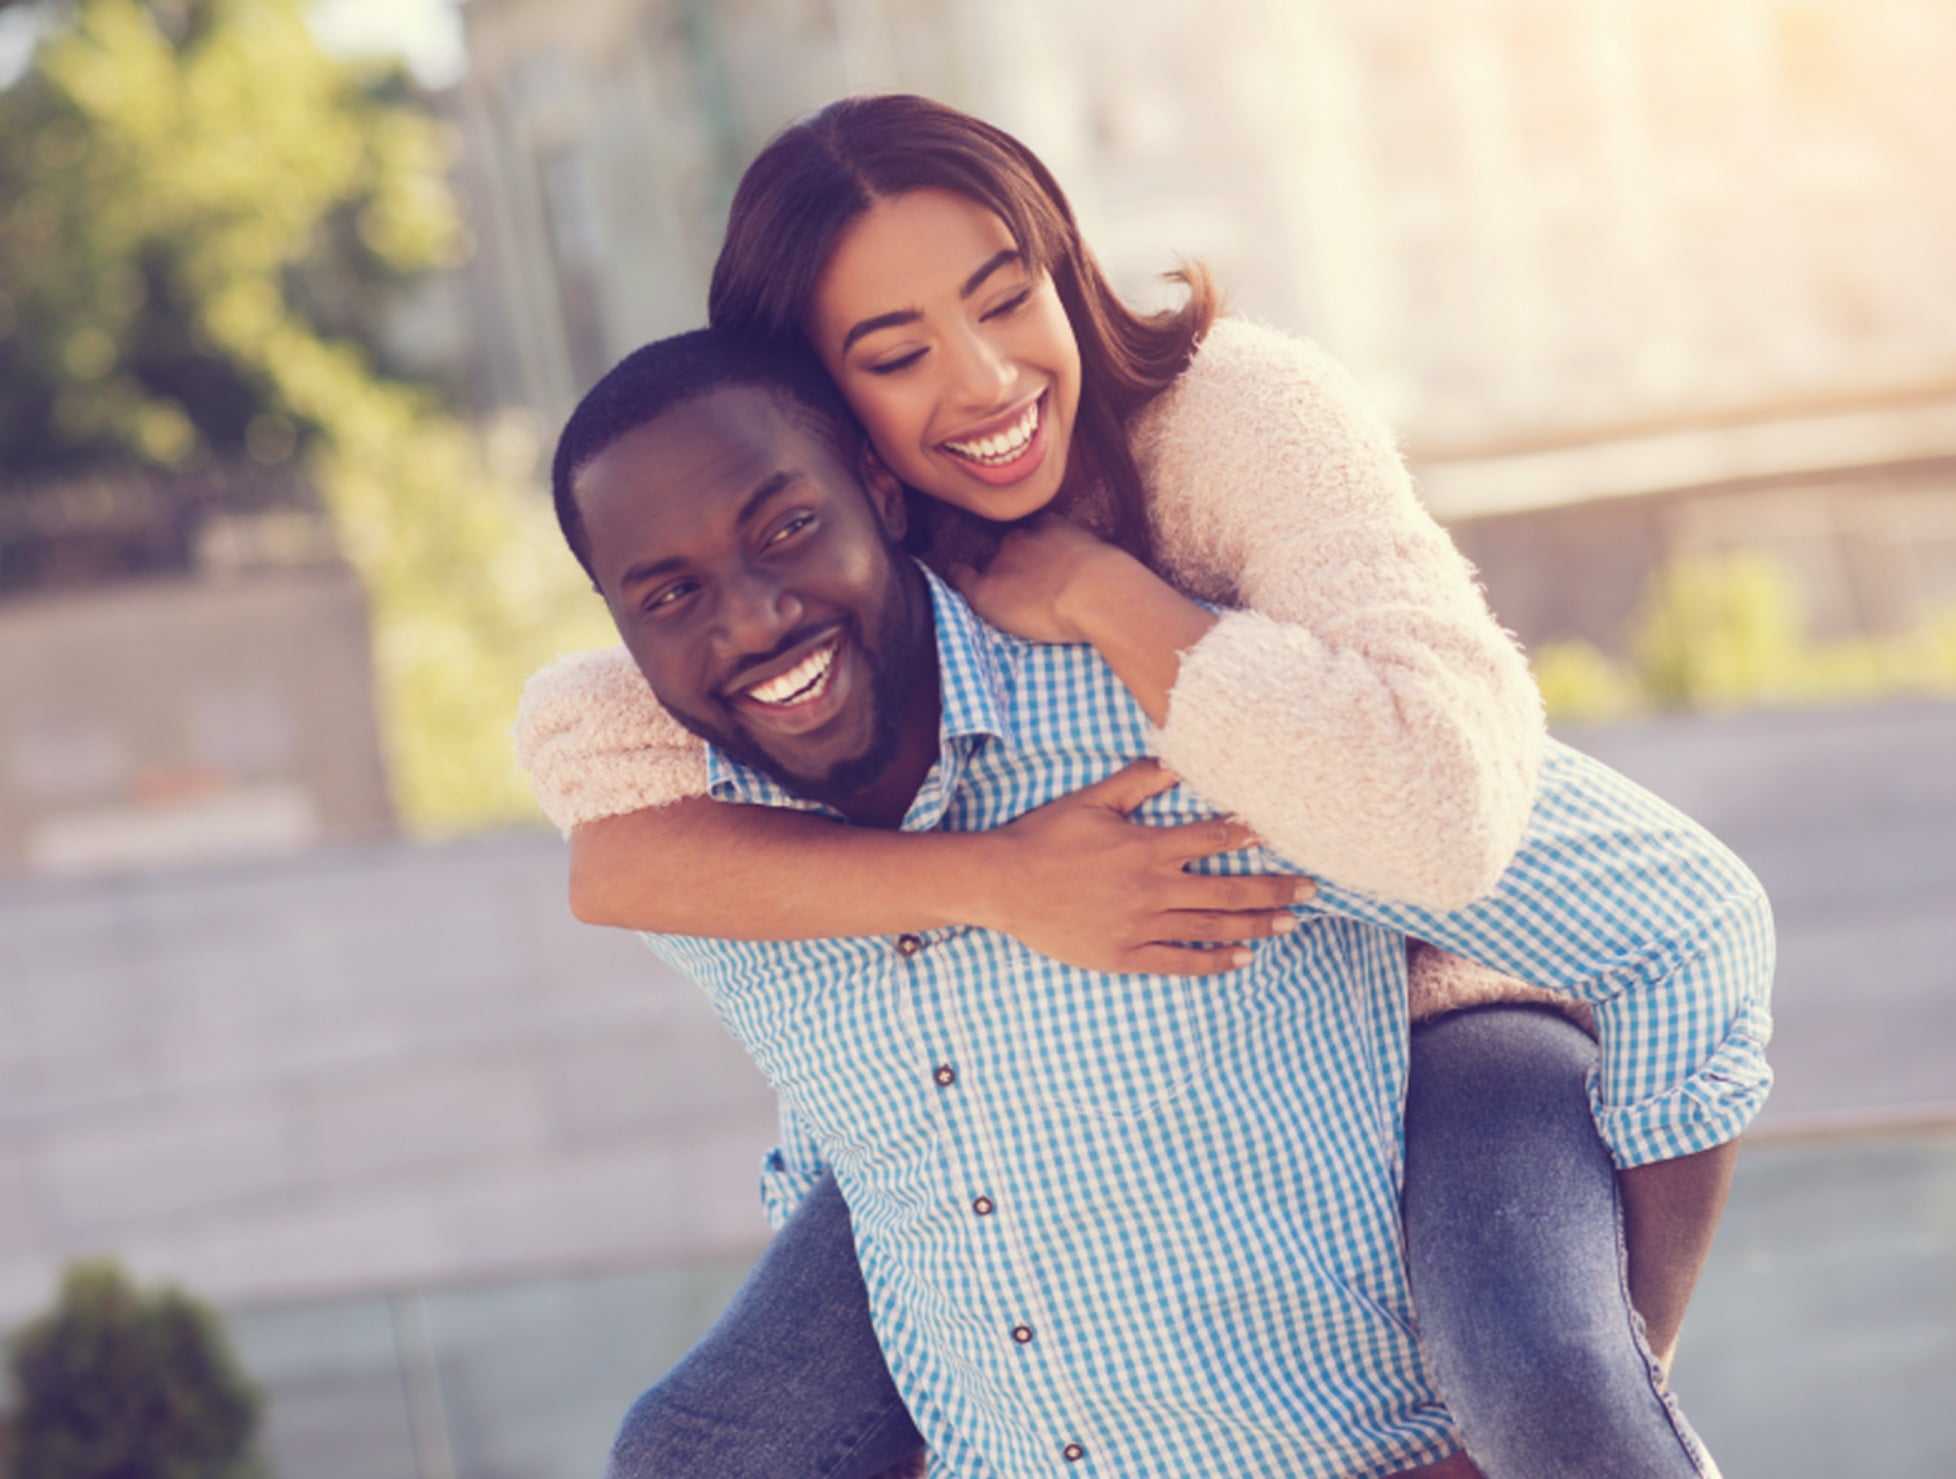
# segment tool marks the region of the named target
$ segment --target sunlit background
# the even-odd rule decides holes
[[[0,1333],[53,1308],[65,1266],[96,1255],[210,1301],[262,1401],[257,1448],[282,1479],[553,1479],[596,1472],[616,1418],[715,1312],[763,1239],[754,1173],[772,1133],[769,1095],[698,997],[629,939],[569,921],[560,842],[542,829],[508,749],[521,680],[553,654],[610,636],[552,525],[539,460],[580,389],[637,342],[697,323],[733,180],[776,127],[841,92],[903,87],[954,102],[1020,133],[1055,169],[1118,285],[1151,303],[1178,259],[1206,260],[1235,310],[1319,339],[1355,371],[1397,428],[1425,499],[1479,566],[1498,614],[1528,644],[1558,729],[1707,820],[1767,879],[1781,923],[1779,1074],[1679,1354],[1678,1389],[1729,1475],[1956,1474],[1956,1062],[1956,126],[1956,4],[1933,0],[519,0],[0,0]]]

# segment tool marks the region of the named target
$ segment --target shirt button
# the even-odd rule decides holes
[[[1085,1450],[1083,1446],[1076,1442],[1066,1444],[1062,1451],[1063,1458],[1068,1462],[1077,1462],[1085,1458]]]
[[[913,957],[920,952],[923,947],[923,942],[920,937],[914,934],[906,933],[899,936],[894,947],[898,954],[906,959]]]
[[[1013,1327],[1011,1333],[1013,1339],[1020,1345],[1029,1344],[1033,1338],[1033,1332],[1030,1326],[1025,1324],[1020,1324]]]
[[[994,1211],[994,1202],[988,1197],[982,1195],[973,1200],[972,1207],[977,1216],[988,1216]]]
[[[935,1071],[934,1076],[935,1081],[941,1088],[950,1086],[956,1081],[956,1074],[952,1065],[946,1063],[938,1066]]]

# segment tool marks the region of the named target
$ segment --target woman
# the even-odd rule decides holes
[[[1190,268],[1181,310],[1144,319],[1118,301],[1080,237],[1062,192],[1033,154],[999,130],[920,98],[845,99],[778,137],[743,176],[709,298],[714,325],[811,345],[868,431],[874,455],[917,493],[914,546],[991,621],[1032,640],[1093,642],[1155,723],[1168,767],[1307,869],[1391,898],[1455,908],[1491,888],[1522,837],[1542,742],[1541,708],[1521,655],[1493,621],[1465,563],[1417,503],[1391,444],[1337,368],[1310,346],[1238,321],[1219,320],[1207,274]],[[527,690],[518,739],[548,812],[572,832],[573,906],[587,920],[665,931],[767,939],[988,924],[1058,957],[1096,969],[1227,970],[1230,952],[1191,945],[1253,941],[1280,926],[1289,884],[1144,871],[1110,877],[1102,842],[1124,819],[1089,803],[1060,802],[1015,822],[1014,867],[977,867],[973,838],[876,832],[706,802],[699,744],[661,712],[622,651],[549,669]],[[627,1422],[616,1472],[688,1472],[688,1445],[712,1444],[715,1472],[738,1473],[724,1429],[688,1418],[717,1399],[758,1473],[870,1474],[917,1443],[875,1362],[858,1284],[842,1291],[850,1243],[839,1198],[816,1187],[727,1321]],[[1516,1254],[1510,1241],[1483,1257],[1487,1218],[1460,1216],[1467,1193],[1551,1184],[1543,1156],[1566,1165],[1589,1199],[1542,1252],[1616,1250],[1612,1170],[1589,1121],[1583,1079],[1594,1052],[1564,1024],[1529,1010],[1477,1012],[1470,1033],[1419,1031],[1407,1115],[1407,1235],[1415,1289]],[[1545,1388],[1536,1356],[1569,1312],[1503,1307],[1505,1343],[1489,1344],[1485,1314],[1437,1289],[1422,1331],[1456,1420],[1491,1473],[1539,1470],[1539,1450],[1502,1451],[1530,1414],[1598,1404],[1599,1384],[1640,1384],[1641,1420],[1583,1442],[1625,1456],[1624,1473],[1702,1473],[1618,1290],[1602,1289],[1603,1318],[1620,1326],[1610,1374],[1564,1396]],[[1415,1016],[1530,993],[1430,951],[1414,968]],[[758,1364],[752,1353],[801,1310],[821,1333],[819,1351]],[[1681,1295],[1644,1304],[1657,1349],[1669,1352]],[[1507,1156],[1506,1099],[1530,1105],[1528,1157]],[[1422,1083],[1469,1083],[1436,1110]],[[802,1289],[840,1301],[811,1316]],[[775,1397],[814,1363],[792,1404]],[[1469,1094],[1474,1135],[1455,1133]],[[1190,596],[1238,609],[1217,616]]]

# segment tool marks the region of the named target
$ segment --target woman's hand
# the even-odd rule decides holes
[[[1296,928],[1288,906],[1309,899],[1316,891],[1310,880],[1288,875],[1214,876],[1185,872],[1185,863],[1256,844],[1256,836],[1239,822],[1218,820],[1165,827],[1136,823],[1129,816],[1142,802],[1178,783],[1176,777],[1153,761],[1143,761],[1027,814],[991,834],[999,849],[984,885],[991,904],[984,922],[1061,961],[1095,971],[1214,975],[1240,967],[1250,958],[1244,944]]]
[[[1095,610],[1116,561],[1132,561],[1123,553],[1064,517],[1046,513],[1007,533],[982,573],[967,565],[951,566],[949,580],[978,614],[991,624],[1026,640],[1045,643],[1073,643],[1093,640],[1078,612]]]
[[[1182,656],[1215,626],[1217,617],[1183,595],[1138,560],[1057,515],[1043,515],[1007,535],[984,572],[956,564],[948,572],[950,580],[983,619],[1019,637],[1036,642],[1093,644],[1155,725],[1164,725]]]

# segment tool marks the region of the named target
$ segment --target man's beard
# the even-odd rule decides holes
[[[674,714],[682,725],[742,765],[768,776],[796,796],[837,807],[876,783],[895,757],[901,740],[906,701],[927,681],[935,654],[935,627],[927,587],[900,562],[896,576],[900,592],[883,615],[873,648],[852,620],[846,635],[862,652],[871,672],[872,732],[862,753],[838,762],[818,777],[795,773],[778,761],[744,728],[723,729],[683,714]]]

